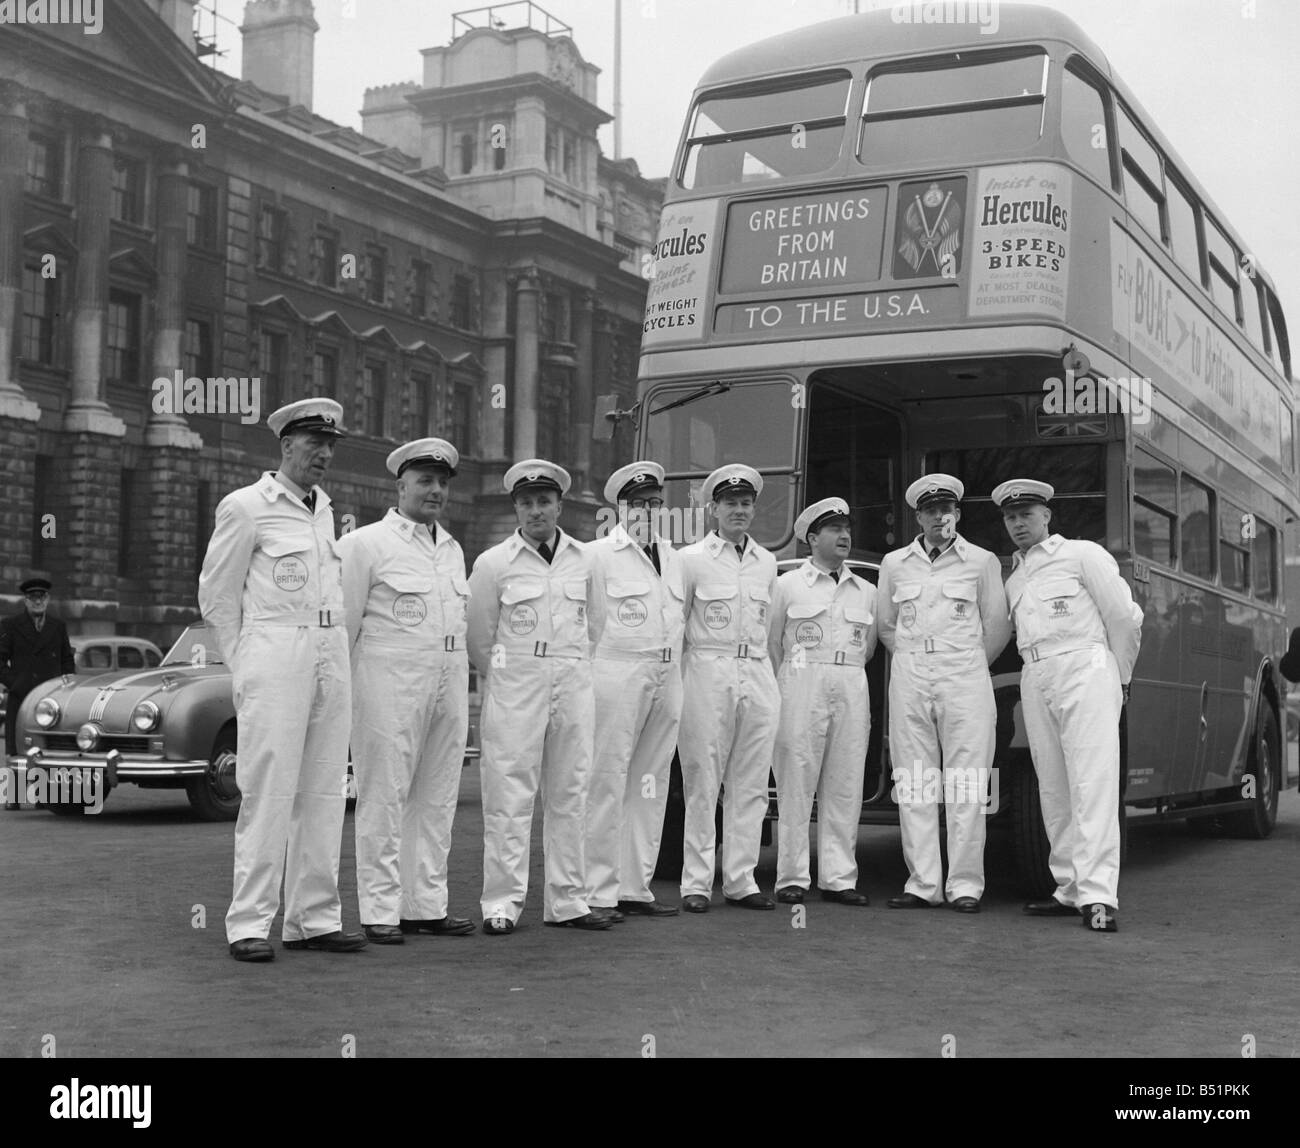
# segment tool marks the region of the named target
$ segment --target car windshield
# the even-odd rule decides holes
[[[163,663],[164,666],[201,666],[211,664],[225,664],[214,635],[205,625],[188,627],[180,636],[169,651]]]

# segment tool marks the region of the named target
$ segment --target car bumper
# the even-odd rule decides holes
[[[115,750],[104,753],[89,753],[54,751],[34,747],[22,755],[10,755],[7,759],[8,769],[21,779],[29,768],[71,768],[101,770],[105,772],[110,786],[122,782],[136,782],[148,780],[184,779],[203,775],[210,764],[206,759],[186,760],[170,760],[159,755],[141,754],[125,754]]]

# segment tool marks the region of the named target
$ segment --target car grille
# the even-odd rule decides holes
[[[112,750],[116,750],[122,753],[149,753],[148,737],[131,736],[102,736],[96,753],[106,753]],[[45,740],[45,746],[48,750],[56,752],[79,752],[75,734],[47,734]]]

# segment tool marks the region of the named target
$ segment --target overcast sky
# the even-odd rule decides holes
[[[1296,0],[1044,0],[1076,21],[1097,43],[1273,279],[1288,315],[1293,346],[1300,342],[1300,212],[1295,203],[1300,166],[1300,8]],[[852,13],[854,0],[623,0],[623,154],[635,158],[646,176],[667,175],[692,89],[709,64],[729,51],[783,31]],[[365,88],[421,78],[421,48],[445,45],[451,39],[452,13],[478,6],[446,0],[314,0],[320,31],[316,42],[315,111],[357,129]],[[545,0],[544,9],[573,28],[573,38],[584,58],[601,68],[599,104],[613,113],[614,0]],[[239,37],[228,24],[220,30],[223,70],[239,74]],[[216,0],[218,13],[240,23],[243,0]],[[607,154],[614,154],[612,129],[604,128],[600,139]],[[858,0],[860,10],[891,5],[883,0]]]

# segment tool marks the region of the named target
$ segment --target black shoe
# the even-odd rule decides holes
[[[888,907],[894,909],[921,909],[931,907],[931,903],[910,892],[905,892],[898,896],[889,899],[887,903]]]
[[[821,889],[820,894],[821,900],[855,906],[866,906],[870,904],[869,897],[855,889],[837,890]]]
[[[775,910],[775,904],[771,899],[760,893],[756,892],[740,898],[724,897],[726,904],[736,907],[755,910]]]
[[[1040,916],[1074,916],[1078,914],[1078,909],[1064,904],[1055,898],[1050,898],[1046,900],[1032,901],[1026,903],[1023,908],[1023,913],[1027,915]]]
[[[359,933],[349,934],[337,930],[332,932],[314,937],[282,942],[284,948],[291,950],[313,950],[329,952],[351,952],[358,951],[366,947],[368,943],[366,937]]]
[[[1082,923],[1084,927],[1092,931],[1107,932],[1118,932],[1116,910],[1101,903],[1093,903],[1082,906],[1081,911],[1083,919]]]
[[[802,904],[804,901],[806,890],[801,887],[794,885],[782,887],[776,891],[776,898],[778,902],[786,904]]]
[[[971,896],[963,896],[955,899],[949,903],[951,908],[957,912],[966,913],[979,913],[981,908],[979,899]]]
[[[659,903],[655,900],[647,901],[629,901],[619,900],[618,909],[627,915],[638,915],[654,917],[664,917],[678,915],[679,909]]]
[[[702,895],[694,894],[683,896],[681,904],[682,910],[692,913],[704,913],[708,911],[710,907],[709,899]]]
[[[594,912],[590,912],[580,916],[562,921],[545,921],[544,924],[549,927],[562,927],[593,931],[610,929],[612,922],[604,916],[597,916]]]
[[[437,919],[400,919],[399,926],[402,933],[444,935],[465,935],[475,932],[476,925],[470,920],[449,916]]]
[[[590,909],[593,914],[606,918],[611,924],[623,923],[626,919],[623,913],[616,908],[599,906],[590,906]]]
[[[367,939],[374,943],[384,945],[399,945],[404,943],[403,933],[399,926],[381,924],[379,925],[363,925],[364,932]]]
[[[248,938],[229,943],[229,951],[231,956],[238,961],[253,962],[264,962],[273,960],[275,956],[273,948],[268,940],[257,938]]]
[[[514,922],[504,917],[494,917],[484,919],[483,931],[486,935],[493,936],[507,935],[513,932],[515,928]]]

